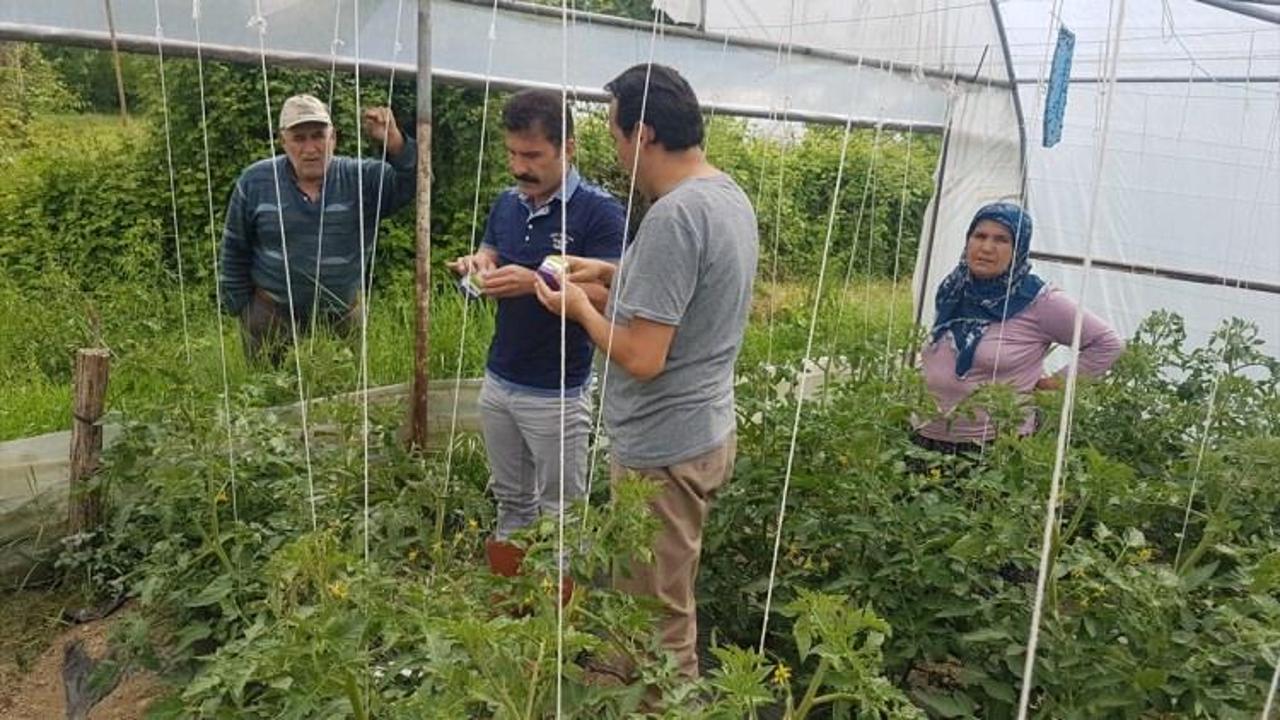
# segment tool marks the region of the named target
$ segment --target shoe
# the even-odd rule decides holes
[[[496,575],[503,577],[513,577],[519,574],[525,553],[523,549],[513,544],[492,538],[488,538],[485,543],[485,551],[490,570]]]

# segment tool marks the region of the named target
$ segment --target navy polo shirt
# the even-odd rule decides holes
[[[622,254],[626,214],[620,202],[608,192],[582,179],[575,168],[571,168],[563,187],[544,205],[536,208],[514,188],[506,190],[496,200],[490,212],[482,246],[497,253],[499,266],[513,263],[535,270],[548,255],[564,252],[571,255],[616,261]],[[560,318],[542,307],[535,294],[498,300],[495,332],[488,354],[487,371],[512,389],[537,394],[558,394],[560,386]],[[566,323],[565,388],[578,391],[587,383],[591,372],[592,343],[587,333],[575,322]],[[561,203],[568,198],[565,214],[565,233],[561,233]]]

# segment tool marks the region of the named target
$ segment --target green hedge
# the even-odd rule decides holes
[[[178,260],[172,236],[162,108],[155,58],[133,58],[128,64],[138,87],[131,89],[144,112],[134,115],[134,127],[120,132],[104,121],[59,120],[43,129],[36,147],[26,151],[0,194],[0,267],[24,285],[36,268],[62,267],[89,287],[121,281],[165,284],[176,275]],[[775,245],[783,276],[806,273],[820,255],[840,153],[839,128],[788,126],[715,117],[709,127],[709,151],[713,161],[735,176],[757,203],[766,267],[772,271]],[[903,219],[899,270],[909,269],[937,154],[937,138],[858,130],[852,134],[834,238],[836,257],[847,260],[864,195],[876,199],[861,224],[859,269],[879,275],[893,273],[900,215]],[[483,96],[479,90],[437,86],[435,93],[434,141],[433,246],[439,258],[465,251],[470,241]],[[229,190],[242,168],[271,151],[261,75],[257,68],[209,62],[204,67],[215,229],[219,231]],[[208,216],[198,76],[194,61],[169,59],[165,65],[181,243],[187,278],[209,285]],[[623,196],[629,185],[617,164],[600,106],[579,104],[579,163],[583,173]],[[508,184],[498,116],[504,95],[490,97],[486,157],[480,191],[480,223],[492,197]],[[412,254],[412,213],[406,212],[385,223],[380,253],[384,279],[408,275]],[[268,85],[274,114],[285,97],[297,91],[329,96],[330,75],[320,71],[272,70]],[[334,78],[333,111],[339,130],[340,152],[354,154],[357,129],[354,77],[340,74]],[[392,96],[401,124],[413,128],[413,87],[408,78],[399,79]],[[363,77],[361,105],[384,104],[389,90],[386,77]],[[57,67],[81,67],[66,50],[59,50]],[[878,155],[873,186],[864,184],[874,154]],[[42,123],[46,113],[36,113],[32,122]]]

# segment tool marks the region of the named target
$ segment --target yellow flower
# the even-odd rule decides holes
[[[326,586],[331,596],[339,600],[345,600],[348,596],[348,586],[346,582],[342,580],[338,580]]]
[[[416,548],[411,548],[408,552],[407,557],[409,562],[414,562],[419,555],[419,550]]]
[[[775,668],[773,673],[771,682],[775,685],[781,687],[788,685],[792,674],[790,669],[785,663],[779,663]]]
[[[229,498],[225,490],[220,490],[215,498],[215,502],[220,504],[228,502]]]
[[[938,467],[933,467],[930,471],[930,476],[934,479],[939,479],[941,476],[941,469]]]
[[[474,532],[478,530],[479,526],[478,522],[474,519],[467,519],[467,526],[468,530]]]
[[[549,576],[543,578],[542,584],[542,588],[544,592],[550,593],[555,588],[555,584]]]

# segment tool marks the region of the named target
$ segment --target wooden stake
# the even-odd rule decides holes
[[[428,425],[429,339],[431,246],[430,239],[432,123],[430,2],[418,2],[417,86],[417,110],[416,125],[418,149],[416,198],[417,202],[415,277],[416,308],[414,373],[411,400],[410,427],[410,443],[423,450],[427,448]]]
[[[76,355],[74,381],[73,418],[70,454],[70,506],[69,517],[70,531],[74,533],[90,530],[100,525],[103,518],[103,506],[101,493],[88,487],[99,466],[102,444],[102,429],[98,422],[104,410],[109,371],[110,352],[102,348],[80,349]]]

